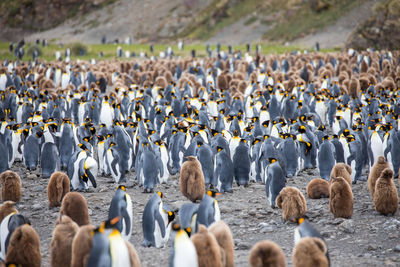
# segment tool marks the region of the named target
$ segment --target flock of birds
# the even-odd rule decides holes
[[[21,197],[21,183],[19,175],[9,170],[15,162],[22,161],[29,172],[39,168],[43,178],[50,178],[47,192],[50,206],[61,206],[50,250],[52,266],[140,266],[138,255],[129,241],[132,229],[132,201],[125,187],[128,172],[136,172],[136,181],[145,193],[153,193],[143,212],[143,246],[163,247],[168,241],[172,229],[174,233],[170,266],[233,266],[233,238],[228,226],[223,222],[215,195],[232,191],[233,183],[246,187],[252,182],[264,183],[269,206],[282,208],[283,219],[300,223],[295,232],[294,266],[330,266],[329,254],[324,240],[317,230],[302,218],[307,210],[305,197],[297,188],[285,186],[287,178],[293,178],[304,169],[317,168],[321,178],[310,181],[306,191],[310,198],[330,197],[330,211],[337,217],[350,218],[353,212],[353,199],[351,184],[367,180],[364,170],[369,170],[368,184],[377,210],[383,214],[394,214],[398,207],[398,194],[392,178],[398,177],[400,165],[400,109],[398,89],[400,85],[399,53],[386,51],[350,51],[339,53],[294,53],[268,56],[232,51],[228,53],[218,50],[205,58],[180,58],[172,56],[131,61],[71,62],[62,61],[49,63],[38,60],[27,62],[4,60],[0,68],[0,166],[3,203],[0,207],[0,257],[7,266],[40,266],[40,238],[25,218],[13,206]],[[97,175],[111,176],[119,186],[111,202],[108,219],[96,227],[89,225],[86,201],[80,192],[97,186]],[[285,255],[274,242],[263,241],[253,246],[249,261],[252,266],[286,266]],[[168,183],[169,176],[180,174],[180,191],[192,202],[184,204],[177,212],[164,202],[162,192],[153,192],[157,184]],[[32,248],[21,251],[21,243]]]

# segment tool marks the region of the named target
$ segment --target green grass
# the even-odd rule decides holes
[[[101,50],[103,54],[102,60],[111,60],[116,58],[116,52],[118,45],[110,44],[87,44],[83,45],[87,48],[87,52],[85,56],[71,56],[71,60],[75,60],[79,59],[84,60],[89,60],[93,58],[100,61],[98,55]],[[158,56],[161,51],[165,51],[169,44],[160,44],[154,45],[154,54],[150,53],[149,46],[148,44],[135,44],[129,45],[123,44],[119,44],[124,51],[129,50],[131,53],[136,52],[137,57],[140,52],[146,52],[149,56],[153,55]],[[194,43],[185,45],[183,51],[179,51],[176,45],[170,45],[174,51],[175,55],[178,55],[182,57],[190,57],[192,49],[196,49],[196,55],[199,57],[207,56],[205,44]],[[71,47],[75,44],[67,44],[60,49],[57,44],[51,44],[47,47],[41,47],[42,55],[38,58],[48,61],[52,61],[56,60],[55,55],[56,51],[60,51],[63,58],[66,47]],[[291,46],[284,46],[273,44],[262,44],[261,50],[262,54],[280,54],[300,49],[302,48]],[[16,60],[14,54],[9,52],[9,43],[4,42],[0,42],[0,60],[10,59],[11,60]],[[238,46],[233,46],[234,50],[246,51],[246,45],[240,45]],[[25,55],[23,59],[25,61],[31,60],[31,57]],[[221,50],[228,51],[228,46],[221,46]],[[28,51],[28,46],[34,44],[27,44],[24,51]],[[255,50],[254,44],[252,47],[253,54]],[[120,60],[130,60],[124,57]],[[216,46],[211,46],[211,49],[215,49]],[[335,51],[331,49],[325,51]]]
[[[366,0],[331,0],[329,3],[330,7],[324,11],[316,12],[311,9],[310,4],[303,4],[297,11],[293,11],[291,15],[283,16],[272,29],[265,33],[264,37],[268,40],[275,40],[279,39],[285,41],[289,41],[294,39],[314,32],[320,29],[322,29],[333,23],[347,12],[358,6]]]

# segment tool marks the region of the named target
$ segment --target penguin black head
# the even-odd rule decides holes
[[[264,140],[267,140],[270,136],[269,135],[265,135],[263,136]]]
[[[267,161],[271,164],[277,162],[277,159],[272,157],[271,158],[267,158]]]
[[[169,211],[167,212],[168,216],[168,224],[174,221],[175,217],[175,212],[171,211]]]
[[[160,191],[158,191],[157,194],[158,194],[160,198],[164,198],[166,196]]]
[[[306,220],[302,217],[300,217],[297,221],[298,224],[300,225]]]
[[[224,148],[219,146],[216,147],[217,153],[222,151]]]
[[[322,141],[327,140],[329,140],[330,139],[328,135],[325,135],[322,139]]]
[[[120,189],[124,191],[126,191],[126,186],[124,185],[119,185],[117,188],[117,190]]]
[[[326,129],[326,128],[322,123],[318,128],[317,130],[321,131],[325,131]]]
[[[92,136],[87,136],[83,138],[84,141],[89,142],[92,140]]]
[[[306,127],[303,125],[302,125],[298,128],[298,132],[301,133],[305,133],[306,131]]]
[[[5,267],[22,267],[22,265],[17,263],[11,262],[9,262],[5,264]]]
[[[209,196],[215,198],[217,196],[223,194],[214,190],[209,190],[205,193]]]
[[[345,129],[343,132],[343,135],[347,137],[348,135],[349,137],[350,133],[349,129]]]
[[[198,147],[200,148],[203,144],[203,142],[202,141],[198,141],[197,144]]]
[[[247,140],[243,138],[241,140],[240,138],[240,143],[242,143],[247,144]]]
[[[254,139],[254,141],[252,143],[253,146],[260,142],[261,140],[258,138]]]
[[[349,135],[345,137],[347,138],[346,139],[348,143],[350,143],[354,141],[355,141],[355,139],[353,135]]]
[[[84,144],[81,143],[78,145],[79,147],[80,148],[83,150],[87,150],[87,148]]]

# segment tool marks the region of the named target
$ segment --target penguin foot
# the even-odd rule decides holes
[[[154,189],[150,188],[152,189],[148,188],[145,188],[143,191],[143,193],[153,193],[154,191]]]
[[[118,182],[118,184],[121,184],[126,183],[126,178],[121,178]]]

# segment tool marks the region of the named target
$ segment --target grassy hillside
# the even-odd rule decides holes
[[[188,26],[179,37],[185,37],[196,40],[206,40],[218,33],[219,30],[243,18],[247,18],[244,22],[245,25],[250,25],[256,21],[266,24],[271,25],[271,29],[264,34],[264,39],[268,41],[289,41],[324,28],[337,20],[347,12],[368,0],[312,0],[308,1],[294,0],[283,1],[277,0],[266,0],[262,1],[252,0],[244,0],[240,1],[214,1],[195,18],[195,22]]]
[[[46,47],[39,46],[38,48],[42,52],[40,58],[49,61],[53,61],[57,59],[55,57],[56,51],[60,51],[62,56],[64,57],[64,52],[67,47],[71,48],[71,51],[74,51],[73,46],[83,46],[86,50],[86,54],[83,56],[72,54],[71,59],[74,60],[78,59],[87,60],[93,58],[99,60],[99,52],[103,52],[103,57],[100,59],[112,59],[116,58],[117,47],[120,46],[125,51],[135,52],[137,56],[142,52],[146,53],[150,56],[152,55],[159,56],[159,52],[167,50],[168,45],[164,44],[154,45],[154,53],[150,53],[149,45],[145,44],[134,44],[130,45],[122,44],[118,45],[112,44],[93,44],[89,45],[77,44],[69,44],[60,48],[57,44],[51,44]],[[179,51],[176,45],[171,45],[172,48],[177,56],[187,57],[191,56],[191,51],[195,48],[197,56],[202,57],[207,55],[206,50],[206,46],[202,44],[192,44],[188,45],[185,45],[183,50]],[[299,47],[274,45],[269,44],[267,45],[262,45],[261,50],[262,54],[280,54],[300,49]],[[16,58],[13,53],[9,52],[9,43],[0,42],[0,60],[8,59],[11,60],[15,60]],[[28,54],[29,48],[35,46],[32,44],[27,44],[25,47],[25,55],[23,60],[29,60],[33,57]],[[245,45],[238,46],[234,46],[233,49],[236,50],[246,51]],[[228,51],[228,46],[221,46],[221,50]],[[255,47],[253,44],[252,50],[254,53]],[[211,46],[211,49],[215,50],[215,46]],[[124,53],[123,60],[126,60]]]

